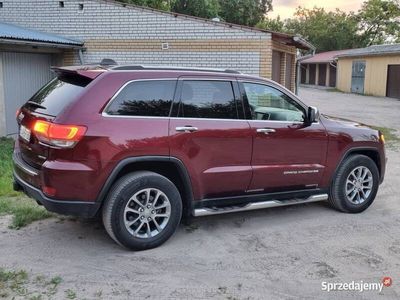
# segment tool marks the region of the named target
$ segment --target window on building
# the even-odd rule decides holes
[[[181,98],[178,113],[178,117],[189,118],[202,118],[225,119],[237,119],[237,109],[232,84],[230,81],[203,81],[189,80],[183,82]]]
[[[141,116],[154,116],[165,117],[169,116],[170,110],[174,95],[176,83],[176,80],[161,80],[159,81],[137,81],[130,83],[123,88],[111,102],[106,111],[110,115]]]

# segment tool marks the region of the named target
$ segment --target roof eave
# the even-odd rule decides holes
[[[66,49],[84,49],[84,45],[82,43],[81,45],[77,44],[58,43],[52,42],[37,41],[31,40],[14,39],[10,38],[0,38],[0,44],[8,44],[21,45],[25,45],[41,47],[61,48]]]
[[[370,53],[349,54],[345,54],[336,56],[337,59],[344,58],[364,57],[376,56],[393,55],[400,55],[400,52],[398,51],[392,51],[390,52]]]

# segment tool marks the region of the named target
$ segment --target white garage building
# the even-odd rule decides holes
[[[16,26],[4,23],[0,23],[0,136],[16,134],[17,126],[15,119],[16,110],[25,102],[29,99],[36,90],[47,82],[54,76],[50,70],[50,66],[61,64],[63,52],[68,49],[78,49],[82,47],[82,42],[69,39],[54,35],[26,29]]]

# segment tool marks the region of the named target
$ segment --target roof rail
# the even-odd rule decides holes
[[[117,66],[109,68],[112,70],[169,70],[174,71],[172,70],[191,71],[213,72],[226,73],[237,74],[241,74],[241,72],[236,70],[228,69],[208,68],[188,67],[166,66],[154,66],[134,65],[120,65],[122,66]]]

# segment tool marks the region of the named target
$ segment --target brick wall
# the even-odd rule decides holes
[[[95,63],[104,58],[111,58],[120,63],[192,66],[228,68],[235,69],[243,72],[268,78],[272,77],[272,48],[287,53],[295,54],[295,48],[273,41],[270,33],[253,30],[234,25],[230,26],[216,22],[204,20],[130,6],[126,6],[112,1],[94,0],[64,0],[64,7],[60,7],[58,0],[3,0],[3,6],[0,10],[0,21],[16,24],[25,27],[84,41],[86,49],[83,55],[85,63]],[[63,64],[80,64],[79,58],[76,52],[66,51],[64,55]],[[168,49],[162,50],[162,43],[168,43]],[[84,4],[81,11],[79,4]],[[295,74],[293,70],[293,83]]]

